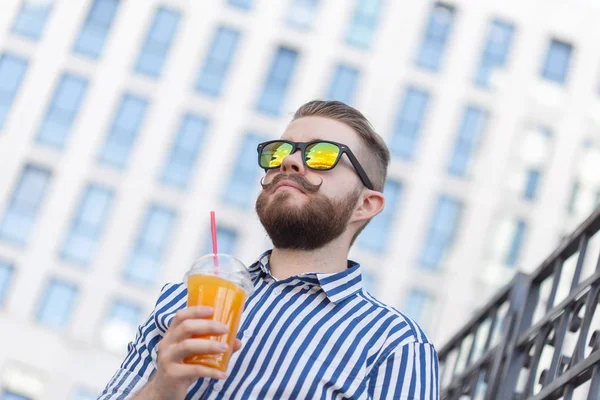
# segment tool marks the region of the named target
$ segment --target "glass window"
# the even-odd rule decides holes
[[[495,236],[492,242],[492,260],[496,263],[512,268],[516,267],[520,258],[527,230],[527,225],[525,221],[521,219],[515,219],[505,218],[497,224]]]
[[[265,140],[261,135],[254,133],[248,133],[245,137],[240,147],[235,161],[235,165],[231,171],[229,183],[223,195],[224,202],[235,207],[244,209],[248,209],[253,206],[256,199],[254,195],[258,190],[260,186],[259,184],[261,171],[257,163],[257,156],[256,149],[259,143]]]
[[[27,397],[23,395],[15,393],[11,391],[3,391],[1,394],[0,400],[34,400],[29,397]]]
[[[160,74],[168,52],[174,39],[174,38],[180,18],[180,13],[161,7],[156,12],[151,26],[148,32],[142,48],[138,57],[135,69],[137,73],[141,73],[157,79]]]
[[[346,36],[346,42],[351,45],[364,49],[368,49],[371,44],[373,36],[377,26],[383,3],[383,0],[356,0],[353,16],[350,24],[349,24]]]
[[[7,119],[15,97],[20,86],[28,66],[28,62],[24,59],[7,53],[0,54],[0,129],[2,129]]]
[[[135,284],[143,286],[150,286],[156,283],[159,271],[160,263],[167,249],[168,242],[173,230],[176,215],[174,211],[163,206],[156,205],[152,205],[146,214],[137,236],[134,246],[132,248],[124,269],[124,275],[125,279]]]
[[[359,72],[356,68],[341,64],[336,67],[331,85],[328,94],[328,99],[340,101],[351,105],[358,84]]]
[[[23,170],[16,186],[13,192],[7,208],[0,222],[0,240],[5,240],[20,245],[26,245],[28,241],[46,193],[51,177],[51,172],[46,169],[30,165],[27,165]]]
[[[484,134],[487,125],[488,115],[486,111],[476,106],[470,105],[466,108],[459,132],[458,132],[448,168],[448,174],[460,177],[467,176],[472,166],[480,142]]]
[[[100,56],[115,17],[119,4],[119,0],[94,0],[89,10],[89,12],[76,40],[73,49],[74,52],[91,58],[96,59]]]
[[[217,30],[213,38],[211,46],[199,75],[196,85],[196,90],[202,93],[215,97],[220,95],[224,83],[238,44],[240,33],[233,29],[221,26]]]
[[[117,353],[126,351],[127,345],[135,335],[137,328],[142,321],[142,311],[140,306],[125,300],[119,299],[113,302],[103,324],[101,332],[103,342],[107,349]]]
[[[363,249],[379,253],[387,251],[389,242],[389,238],[393,232],[393,224],[395,216],[399,209],[402,191],[402,185],[398,182],[388,180],[385,185],[384,190],[385,200],[385,206],[381,213],[372,219],[361,234],[357,237],[357,244]]]
[[[280,114],[282,106],[285,102],[285,99],[297,61],[298,53],[295,51],[281,46],[277,51],[272,62],[270,69],[257,103],[257,109],[262,112],[269,115],[276,116]]]
[[[13,33],[26,37],[32,40],[37,40],[40,38],[45,26],[52,7],[52,1],[39,1],[25,0],[21,2],[21,6],[14,21],[12,28]]]
[[[362,286],[364,290],[373,295],[377,295],[378,281],[377,277],[374,272],[371,271],[366,268],[362,267],[361,269],[362,277],[361,275],[362,281]]]
[[[162,182],[183,188],[187,187],[194,171],[194,166],[208,127],[208,121],[201,117],[190,114],[184,116],[174,141],[167,161],[162,172]]]
[[[424,289],[418,288],[412,288],[409,292],[405,300],[405,304],[403,310],[404,314],[415,321],[425,330],[429,329],[431,323],[433,319],[434,303],[434,297]]]
[[[235,255],[237,250],[238,240],[238,233],[234,229],[223,227],[217,227],[217,235],[218,251],[220,254],[224,254]],[[201,256],[213,253],[212,244],[212,238],[210,230],[206,235],[206,239],[203,248]]]
[[[99,154],[99,162],[121,169],[125,167],[136,138],[138,134],[148,107],[148,102],[141,97],[130,94],[124,94],[117,109],[109,132],[105,142]]]
[[[454,8],[438,3],[436,3],[430,13],[426,28],[418,50],[416,64],[418,66],[435,72],[439,70],[452,27],[455,13]]]
[[[86,389],[80,389],[75,393],[74,400],[97,400],[98,398],[98,394]]]
[[[394,128],[394,132],[390,149],[393,155],[406,160],[411,160],[414,158],[420,131],[423,123],[428,106],[430,97],[428,91],[414,87],[409,87],[406,91],[402,102]]]
[[[14,267],[6,261],[0,260],[0,308],[4,304],[8,293],[9,287],[11,284],[14,273]]]
[[[463,206],[459,200],[446,195],[441,195],[438,199],[432,218],[429,225],[429,229],[421,254],[419,263],[422,269],[436,270],[439,269],[441,263],[450,250],[457,233]]]
[[[514,31],[513,25],[502,21],[496,20],[491,23],[489,28],[485,46],[479,65],[475,79],[476,84],[483,87],[489,87],[494,73],[505,67],[510,49]]]
[[[51,279],[48,283],[41,299],[37,315],[37,320],[39,324],[56,329],[61,329],[69,322],[78,294],[78,289],[74,284],[58,279]]]
[[[66,261],[82,265],[88,265],[92,260],[104,229],[114,200],[114,193],[111,189],[94,184],[90,184],[86,189],[80,202],[76,214],[73,219],[61,251],[61,258]]]
[[[68,138],[73,122],[77,115],[87,87],[87,80],[81,77],[69,74],[64,74],[56,87],[54,94],[36,138],[38,142],[59,149],[63,149]]]
[[[542,68],[541,74],[544,79],[560,84],[564,84],[567,78],[572,52],[572,45],[567,43],[552,39],[549,45],[544,64]]]
[[[294,27],[302,29],[311,29],[316,19],[319,2],[321,0],[290,0],[289,5],[287,9],[286,20],[288,24]]]
[[[525,200],[534,200],[537,196],[541,185],[545,170],[550,160],[550,156],[552,151],[552,134],[549,128],[542,126],[537,126],[533,129],[530,129],[524,132],[519,138],[519,147],[514,151],[515,157],[511,162],[512,174],[511,188]]]
[[[568,205],[569,212],[577,217],[577,219],[582,220],[591,214],[599,204],[600,186],[600,174],[597,173],[600,171],[600,144],[589,141],[583,145],[578,157],[576,167],[574,174],[570,201]]]
[[[252,7],[253,0],[227,0],[228,4],[241,9],[244,10],[250,10]]]

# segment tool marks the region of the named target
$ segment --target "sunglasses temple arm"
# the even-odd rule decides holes
[[[374,190],[374,187],[372,183],[368,177],[366,173],[355,156],[354,155],[348,148],[346,152],[351,162],[359,175],[363,183],[368,189],[373,190]]]

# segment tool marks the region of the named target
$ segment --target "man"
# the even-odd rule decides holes
[[[184,284],[169,284],[163,288],[153,313],[140,330],[125,360],[99,399],[175,400],[192,399],[418,399],[433,400],[438,398],[438,362],[435,349],[415,322],[394,309],[379,302],[363,289],[360,265],[347,259],[350,247],[359,233],[384,207],[383,189],[389,161],[389,150],[365,117],[357,110],[340,102],[311,101],[299,109],[281,139],[259,145],[259,166],[266,170],[255,209],[274,246],[249,268],[254,281],[254,292],[247,300],[227,375],[204,366],[183,364],[183,359],[190,354],[225,352],[217,343],[200,339],[191,339],[192,335],[219,334],[226,332],[227,328],[207,319],[213,312],[206,307],[186,308],[187,291]]]

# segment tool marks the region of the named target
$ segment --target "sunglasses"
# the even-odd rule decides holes
[[[313,170],[324,171],[333,169],[338,163],[343,153],[346,154],[359,176],[363,184],[370,190],[374,190],[373,186],[369,178],[357,159],[349,148],[345,145],[338,143],[329,141],[317,140],[309,142],[295,142],[284,140],[273,140],[258,144],[258,160],[259,166],[265,170],[280,168],[281,165],[286,157],[295,153],[298,149],[301,150],[303,162],[305,166]]]

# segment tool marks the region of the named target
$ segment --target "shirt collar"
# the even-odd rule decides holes
[[[348,260],[348,267],[345,271],[332,273],[305,273],[294,277],[294,278],[319,284],[327,296],[329,300],[334,303],[338,303],[344,300],[362,290],[362,275],[360,265],[354,261]],[[269,250],[261,255],[256,262],[249,267],[249,272],[252,274],[262,273],[274,279],[270,272],[269,261],[272,250]]]

